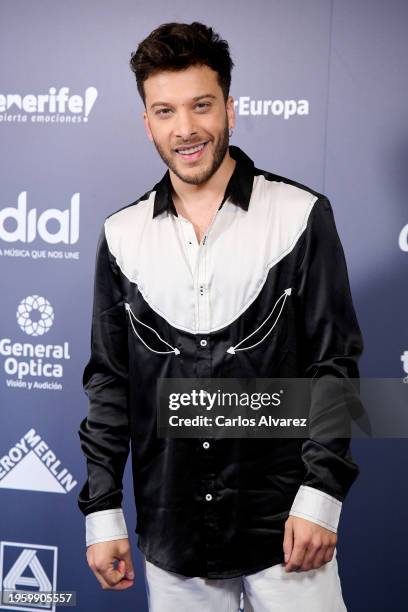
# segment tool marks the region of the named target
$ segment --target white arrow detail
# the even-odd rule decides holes
[[[125,309],[127,310],[132,327],[135,334],[144,345],[151,351],[158,354],[166,354],[173,353],[176,355],[180,354],[180,350],[175,347],[172,347],[168,342],[161,338],[157,331],[152,328],[138,319],[133,312],[129,304],[125,302]],[[141,337],[137,331],[135,327],[133,322],[132,317],[141,325],[149,329],[165,344],[172,350],[168,351],[158,351],[150,347]]]
[[[253,348],[262,342],[271,332],[274,328],[279,319],[280,316],[287,298],[287,296],[291,295],[291,288],[289,288],[284,290],[283,294],[278,298],[274,305],[272,310],[268,316],[261,324],[258,328],[257,328],[250,334],[238,343],[238,344],[227,349],[227,353],[234,354],[239,351],[247,350]],[[256,343],[248,347],[238,348],[238,347],[260,330],[270,318],[279,302],[283,299],[282,304],[279,312],[272,326],[269,330],[263,337],[263,338]]]

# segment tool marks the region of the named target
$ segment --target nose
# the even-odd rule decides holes
[[[184,140],[189,140],[193,135],[197,134],[197,130],[195,129],[194,124],[193,118],[190,113],[188,109],[182,109],[177,113],[177,117],[175,127],[175,136]]]

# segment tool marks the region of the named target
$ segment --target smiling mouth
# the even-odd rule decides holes
[[[179,148],[175,150],[178,155],[183,159],[188,161],[192,161],[198,159],[202,154],[205,148],[209,141],[206,141],[197,145],[191,146],[187,146],[183,148]]]

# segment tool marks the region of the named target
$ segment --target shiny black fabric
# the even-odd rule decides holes
[[[191,334],[172,327],[147,304],[136,286],[123,275],[109,249],[102,229],[97,250],[90,359],[84,370],[83,382],[89,401],[88,416],[80,423],[79,434],[82,448],[87,460],[88,478],[79,495],[78,504],[84,514],[121,506],[123,473],[131,442],[134,491],[137,513],[138,545],[150,561],[165,569],[186,575],[214,578],[231,577],[251,573],[283,561],[283,543],[284,523],[300,484],[312,486],[343,501],[359,470],[351,457],[348,439],[333,439],[323,443],[307,439],[232,439],[210,440],[210,448],[204,449],[200,439],[163,439],[157,437],[155,395],[157,380],[161,377],[317,377],[327,375],[358,378],[359,374],[357,363],[363,349],[363,341],[353,306],[344,254],[337,232],[330,203],[321,193],[319,197],[312,210],[306,228],[293,250],[270,270],[261,291],[249,308],[230,325],[210,334]],[[251,333],[269,314],[272,305],[288,286],[293,288],[285,317],[281,317],[272,335],[252,350],[231,355],[226,349]],[[180,356],[151,353],[137,338],[131,329],[124,306],[125,301],[129,303],[137,317],[180,350]],[[247,203],[253,175],[263,173],[266,178],[296,183],[255,168],[234,148],[238,161],[227,191],[245,192],[242,202]],[[170,205],[168,177],[157,185],[157,212]],[[144,339],[154,348],[158,338],[143,327]],[[204,499],[207,490],[213,493],[211,504]],[[208,342],[204,349],[199,343],[204,337]]]

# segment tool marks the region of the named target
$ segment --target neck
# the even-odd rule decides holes
[[[205,183],[198,185],[187,183],[182,180],[170,170],[170,175],[173,191],[173,199],[177,209],[177,203],[182,203],[182,207],[187,209],[191,207],[196,208],[202,206],[207,207],[208,203],[215,202],[223,196],[228,183],[236,165],[236,161],[230,155],[228,150],[221,164],[217,170]]]

